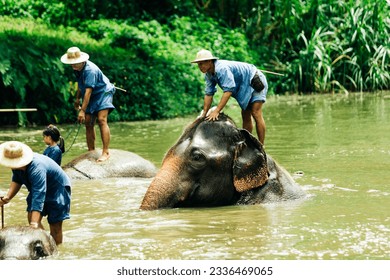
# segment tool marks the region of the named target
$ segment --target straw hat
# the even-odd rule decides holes
[[[33,157],[33,153],[32,149],[28,146],[20,142],[16,141],[8,141],[0,144],[0,164],[7,167],[12,168],[19,168],[28,165],[32,161]]]
[[[82,53],[78,47],[72,47],[68,49],[66,54],[64,54],[61,58],[61,62],[65,64],[75,64],[87,61],[89,59],[89,55],[87,53],[83,52]]]
[[[206,50],[202,49],[204,50],[201,50],[197,53],[196,58],[195,60],[191,61],[191,63],[196,63],[202,61],[210,60],[214,60],[218,59],[218,57],[214,57],[210,51]]]

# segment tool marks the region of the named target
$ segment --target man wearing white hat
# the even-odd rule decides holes
[[[235,61],[223,60],[219,60],[218,57],[214,57],[210,51],[206,50],[200,50],[197,54],[195,59],[190,63],[197,63],[201,72],[205,74],[205,81],[206,85],[205,92],[203,112],[202,116],[211,121],[217,120],[219,114],[225,106],[231,96],[236,99],[242,110],[241,113],[243,121],[243,128],[251,132],[253,131],[252,116],[256,124],[256,129],[259,141],[264,145],[265,133],[265,122],[262,113],[262,105],[266,100],[266,96],[268,89],[268,84],[265,75],[252,64]],[[213,99],[214,94],[217,90],[216,85],[219,85],[223,91],[223,95],[218,105],[214,110],[209,112]]]
[[[71,186],[70,179],[60,166],[52,159],[44,155],[33,152],[29,146],[17,141],[10,141],[0,144],[0,164],[4,166],[12,169],[12,180],[8,191],[6,195],[0,198],[0,206],[9,203],[13,197],[17,194],[23,185],[25,185],[29,193],[26,199],[27,203],[27,217],[30,226],[34,228],[43,228],[41,221],[43,216],[47,216],[48,221],[50,228],[50,233],[54,239],[57,245],[62,243],[63,238],[62,229],[63,220],[69,219],[70,206],[71,200]]]
[[[68,52],[61,57],[61,62],[65,64],[71,65],[77,79],[78,87],[75,104],[75,108],[79,110],[78,119],[80,123],[85,123],[86,131],[86,139],[89,152],[95,150],[95,133],[94,126],[97,118],[97,120],[100,130],[103,145],[102,154],[97,161],[100,162],[106,161],[110,156],[109,150],[110,136],[110,131],[107,120],[109,115],[115,108],[112,102],[115,91],[115,87],[111,84],[109,80],[98,67],[93,62],[89,61],[89,56],[86,52],[81,52],[78,47],[71,47],[66,51]],[[82,99],[82,103],[80,107],[80,96]]]

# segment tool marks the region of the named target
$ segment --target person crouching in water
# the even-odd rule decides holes
[[[48,145],[44,151],[43,154],[51,158],[61,167],[62,155],[65,151],[65,143],[63,138],[60,134],[60,132],[57,127],[53,125],[49,125],[48,127],[43,130],[43,140],[46,145]]]
[[[29,192],[26,199],[27,205],[27,216],[30,227],[44,229],[42,223],[42,218],[46,215],[50,228],[50,233],[57,245],[61,244],[63,240],[63,233],[62,229],[63,221],[70,218],[71,190],[71,183],[70,179],[63,169],[59,166],[50,158],[41,154],[34,153],[30,147],[18,141],[9,141],[0,144],[0,165],[11,168],[12,172],[12,176],[10,186],[6,195],[0,198],[0,207],[10,202],[20,190],[22,186],[25,186]]]

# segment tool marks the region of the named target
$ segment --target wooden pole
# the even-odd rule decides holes
[[[116,86],[114,86],[115,88],[121,91],[126,92],[128,91],[124,89]]]
[[[284,74],[279,73],[266,70],[260,69],[259,70],[265,73],[276,75],[280,76],[284,76]]]
[[[20,108],[14,109],[10,108],[12,109],[0,109],[0,112],[26,112],[37,111],[37,108]]]
[[[1,227],[3,230],[4,226],[4,206],[1,206],[1,220],[2,218],[1,223]]]

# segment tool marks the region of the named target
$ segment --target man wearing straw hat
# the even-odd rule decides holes
[[[265,122],[262,113],[262,106],[265,102],[268,89],[268,84],[266,78],[263,73],[251,64],[235,61],[223,60],[219,60],[218,57],[214,57],[210,51],[206,50],[200,50],[197,54],[195,59],[190,63],[197,63],[201,72],[205,74],[205,81],[206,85],[205,92],[203,112],[203,117],[210,121],[217,120],[219,114],[225,106],[231,96],[236,99],[242,110],[241,112],[243,123],[243,128],[251,132],[253,131],[252,116],[256,124],[256,129],[259,141],[264,145],[265,133]],[[218,105],[214,110],[209,112],[213,99],[214,94],[217,90],[216,85],[219,85],[223,91],[223,95]]]
[[[27,217],[30,226],[34,228],[43,228],[41,221],[43,216],[47,216],[48,221],[50,228],[50,233],[57,245],[62,243],[63,238],[62,229],[63,220],[69,219],[70,206],[71,200],[71,184],[68,176],[57,163],[47,156],[33,152],[29,146],[17,141],[10,141],[0,144],[0,164],[4,166],[12,169],[12,180],[8,191],[6,195],[0,198],[0,207],[10,202],[19,191],[24,184],[29,193],[26,199],[27,203]]]
[[[110,131],[107,120],[109,115],[115,108],[112,102],[115,91],[115,87],[111,84],[109,80],[98,67],[93,62],[89,61],[89,56],[86,52],[81,52],[78,47],[70,47],[67,51],[61,58],[61,62],[65,64],[71,65],[78,82],[78,87],[75,104],[75,108],[79,110],[78,119],[79,123],[85,123],[86,131],[86,139],[89,152],[95,150],[95,131],[94,126],[97,119],[100,130],[101,137],[103,145],[102,154],[97,160],[99,162],[103,162],[110,158],[109,148],[110,140]],[[82,102],[80,105],[80,96],[82,98]]]

